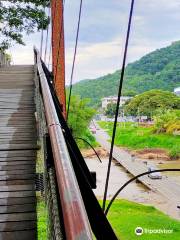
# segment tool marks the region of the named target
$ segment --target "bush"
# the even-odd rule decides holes
[[[155,122],[154,126],[154,130],[156,133],[160,133],[164,132],[170,134],[174,134],[178,135],[180,132],[180,110],[168,110],[165,112],[160,112],[155,116],[154,117],[154,122]]]
[[[180,158],[180,152],[178,148],[179,147],[174,147],[170,150],[169,154],[170,158],[174,160],[175,159],[176,159]]]

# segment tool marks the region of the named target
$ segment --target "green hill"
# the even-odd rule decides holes
[[[180,41],[172,43],[169,47],[159,49],[153,52],[146,55],[139,60],[127,65],[125,73],[125,77],[123,87],[123,95],[128,95],[132,96],[137,94],[152,89],[160,89],[164,90],[173,91],[174,87],[180,86]],[[91,98],[91,105],[97,105],[100,103],[100,99],[107,96],[117,95],[119,79],[120,75],[120,71],[117,71],[112,74],[109,74],[99,78],[90,80],[83,80],[73,85],[73,95],[79,95],[83,98]]]

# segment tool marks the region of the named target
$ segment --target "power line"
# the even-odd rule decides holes
[[[180,169],[164,169],[158,170],[160,169],[156,170],[155,170],[142,173],[134,177],[129,180],[122,186],[120,188],[114,195],[110,201],[105,211],[106,216],[107,215],[110,208],[116,198],[123,189],[132,182],[140,177],[141,177],[148,174],[152,173],[161,172],[169,171],[170,172],[180,171]]]
[[[75,64],[76,58],[77,48],[78,44],[79,32],[81,17],[82,7],[82,0],[80,0],[79,14],[78,21],[77,29],[76,34],[76,39],[74,53],[72,68],[70,82],[70,88],[68,101],[67,114],[67,120],[68,122],[69,110],[71,98],[72,88],[73,77]]]
[[[126,37],[125,47],[124,51],[122,67],[120,77],[119,89],[118,93],[118,97],[117,101],[115,117],[113,129],[110,152],[108,166],[106,179],[105,186],[103,201],[103,207],[102,205],[103,212],[105,209],[106,202],[108,187],[109,180],[111,165],[112,159],[114,146],[114,142],[116,133],[117,121],[119,111],[120,101],[121,96],[122,88],[124,77],[125,68],[127,53],[128,45],[129,41],[129,37],[131,28],[132,16],[133,16],[134,2],[136,0],[131,0],[131,3],[129,16],[127,32]]]

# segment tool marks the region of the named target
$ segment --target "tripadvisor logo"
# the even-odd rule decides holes
[[[143,233],[143,229],[140,227],[136,227],[135,232],[136,235],[142,235]]]

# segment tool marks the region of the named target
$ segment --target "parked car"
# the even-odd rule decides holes
[[[148,175],[149,178],[154,179],[162,179],[162,176],[160,172],[156,172],[152,173],[149,173]],[[149,172],[151,171],[158,170],[153,167],[149,167],[148,170]]]

